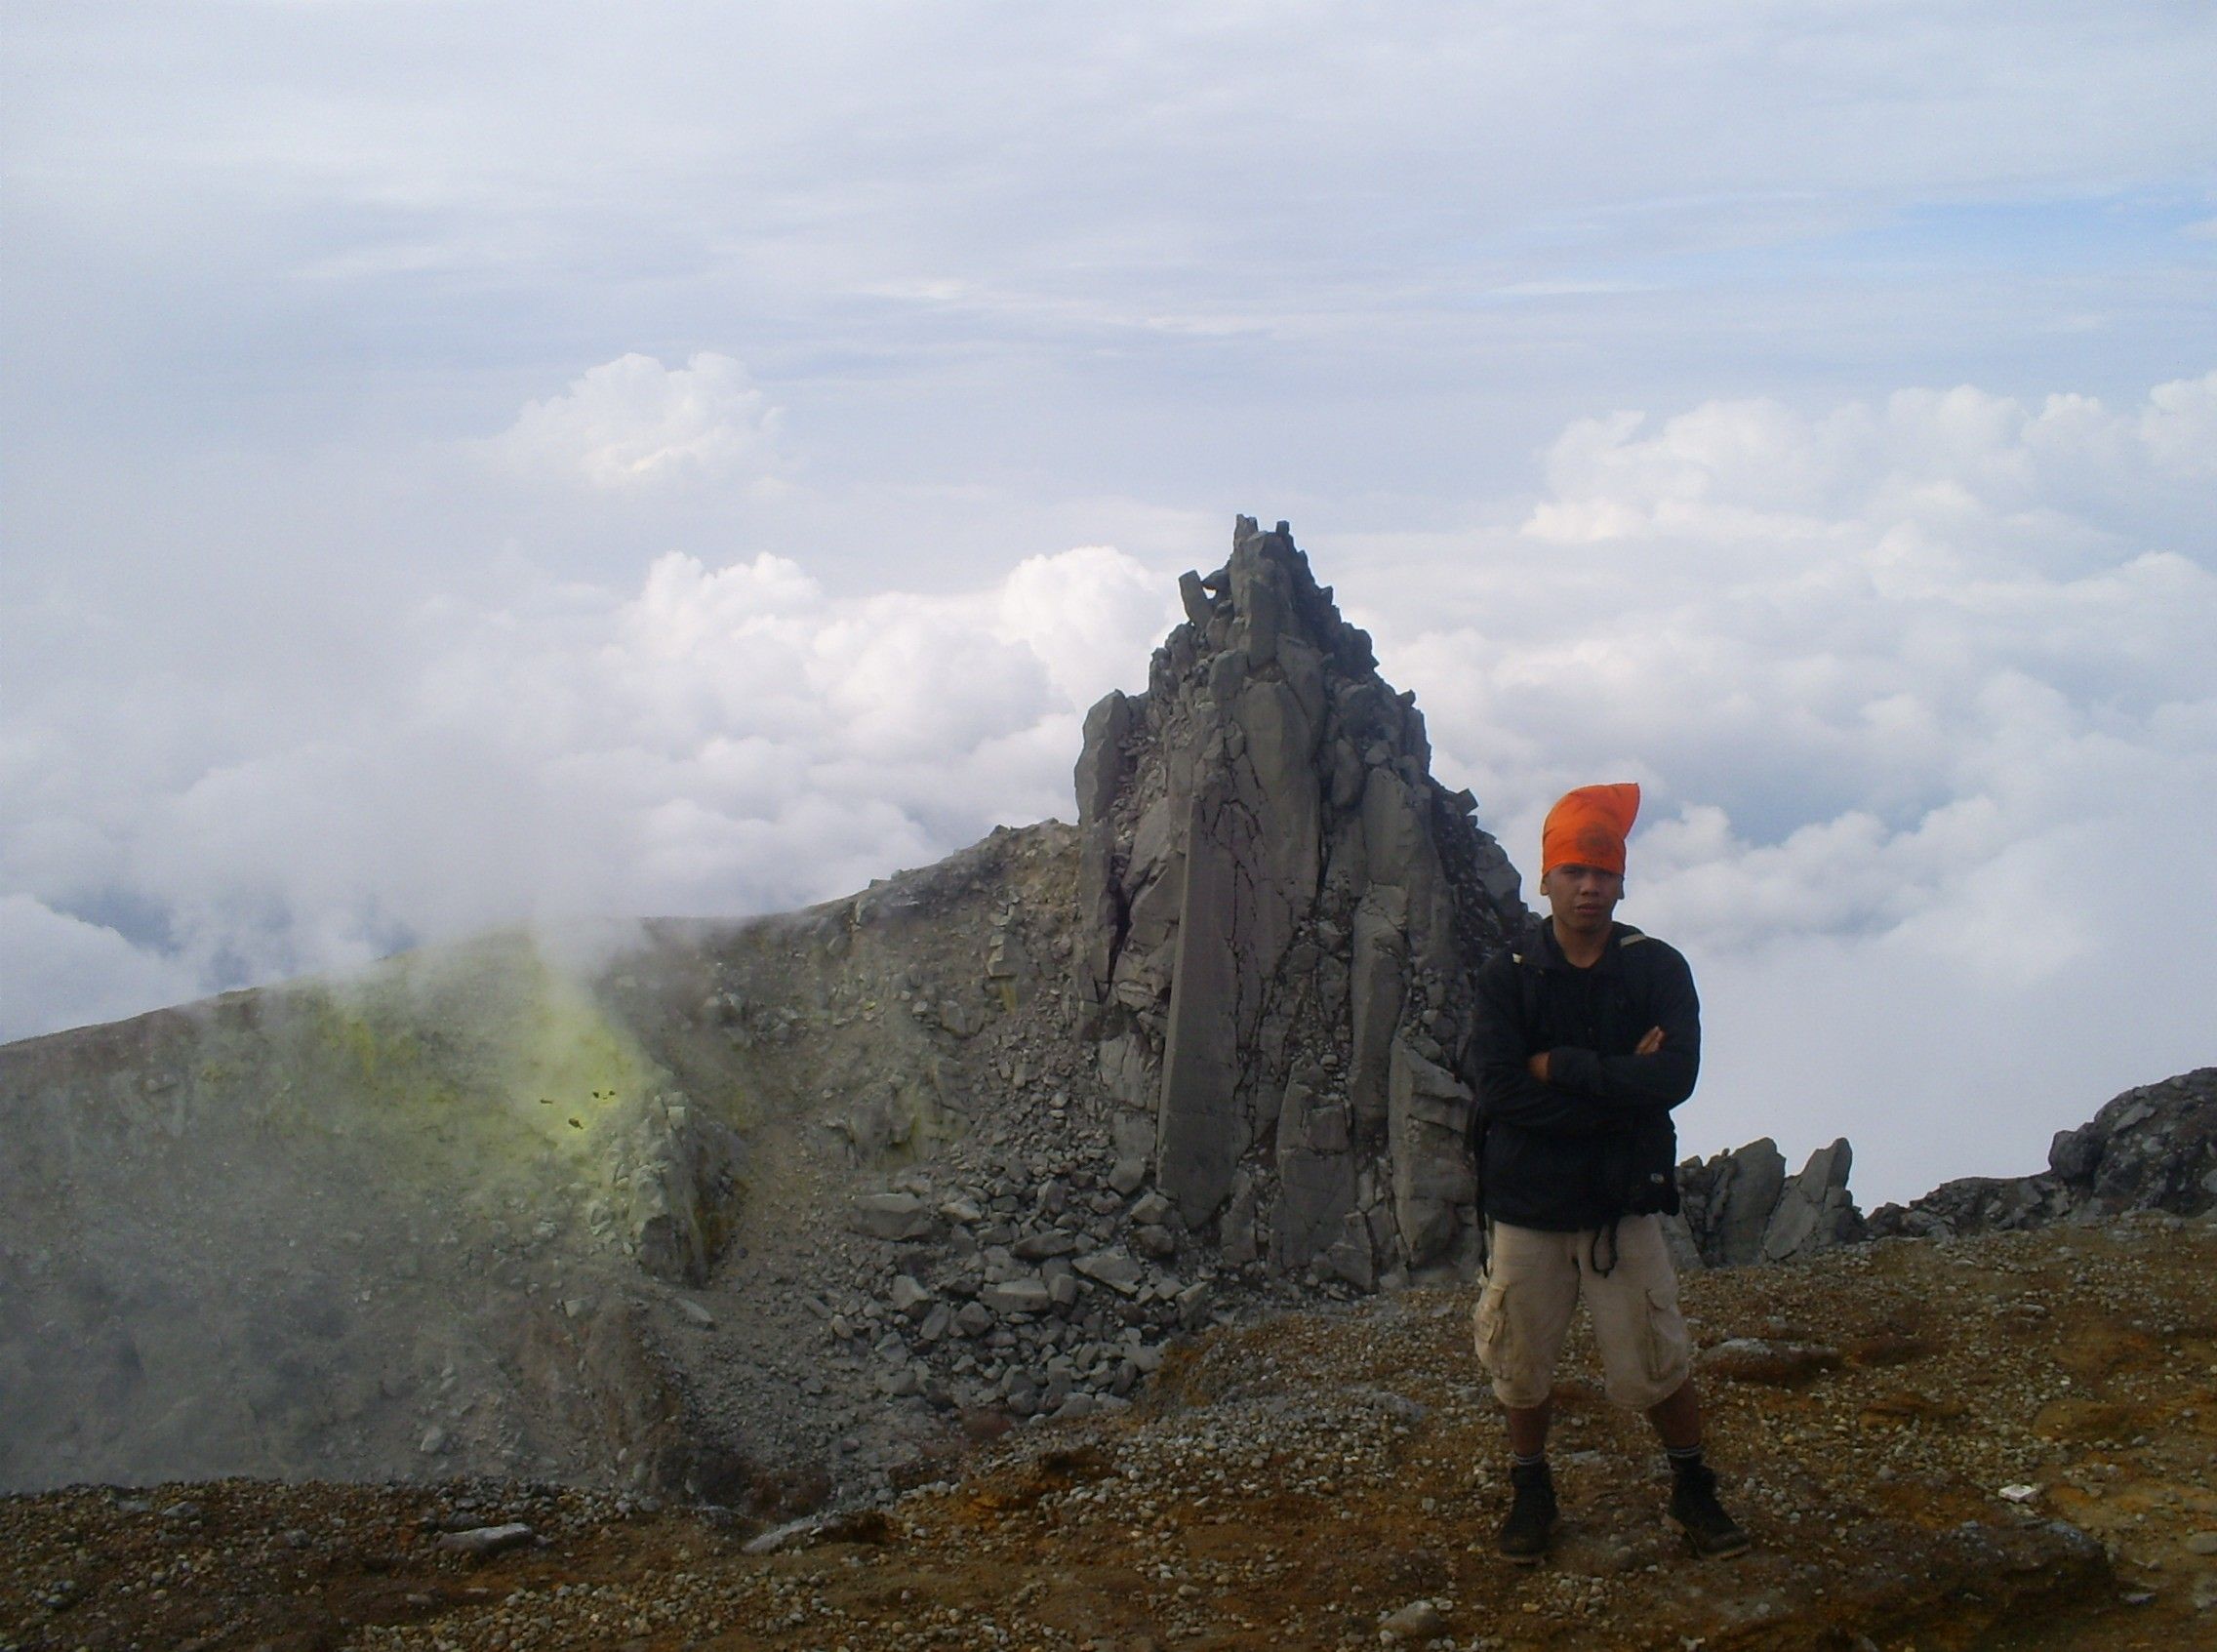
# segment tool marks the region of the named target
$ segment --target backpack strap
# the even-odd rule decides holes
[[[1512,963],[1515,966],[1520,989],[1520,1006],[1527,1027],[1536,1023],[1540,1013],[1541,966],[1536,957],[1528,959],[1523,952],[1512,952]]]

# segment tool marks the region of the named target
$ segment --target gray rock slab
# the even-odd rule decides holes
[[[1076,1273],[1127,1297],[1136,1295],[1146,1276],[1145,1266],[1128,1254],[1118,1250],[1106,1250],[1078,1258],[1073,1265]]]
[[[981,1300],[989,1308],[1002,1314],[1035,1314],[1046,1310],[1054,1303],[1049,1285],[1034,1277],[1007,1280],[988,1286],[981,1294]]]
[[[854,1230],[871,1237],[893,1241],[915,1239],[929,1235],[935,1229],[934,1213],[917,1194],[903,1192],[885,1192],[865,1195],[856,1199],[850,1207],[849,1224]]]
[[[480,1559],[533,1544],[536,1536],[533,1528],[526,1523],[512,1522],[447,1533],[441,1536],[433,1546],[440,1551]]]

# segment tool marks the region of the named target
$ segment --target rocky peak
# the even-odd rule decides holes
[[[1115,1106],[1119,1150],[1151,1161],[1158,1186],[1189,1231],[1214,1230],[1228,1262],[1264,1258],[1279,1273],[1313,1269],[1369,1289],[1386,1273],[1470,1265],[1475,1256],[1475,1179],[1465,1142],[1473,1097],[1454,1074],[1468,1033],[1474,969],[1527,919],[1513,866],[1472,819],[1477,799],[1434,781],[1422,713],[1380,676],[1368,634],[1345,622],[1282,521],[1270,532],[1241,516],[1226,567],[1180,580],[1187,616],[1154,654],[1145,695],[1110,694],[1089,711],[1076,776],[1081,852],[1075,981],[1080,1029]]]

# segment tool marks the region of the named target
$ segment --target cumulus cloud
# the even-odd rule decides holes
[[[1915,390],[1810,414],[1768,402],[1711,402],[1652,423],[1633,413],[1575,422],[1547,454],[1548,497],[1456,566],[1440,556],[1421,599],[1373,615],[1391,669],[1419,687],[1444,765],[1473,782],[1491,824],[1522,863],[1553,795],[1588,779],[1640,779],[1648,792],[1626,915],[1682,943],[1704,967],[1718,1028],[1702,1099],[1713,1148],[1768,1132],[1804,1150],[1840,1130],[1865,1151],[1864,1183],[1903,1197],[1949,1174],[2036,1169],[2048,1131],[2077,1123],[2110,1089],[2210,1060],[2205,1010],[2217,984],[2193,932],[2217,903],[2217,877],[2197,848],[2217,800],[2217,549],[2206,517],[2211,378],[2165,383],[2133,409],[2064,394],[2032,405],[1971,389]],[[1852,1131],[1857,1113],[1909,1102],[1917,1128]],[[1995,1163],[1997,1133],[2020,1162]]]
[[[0,1004],[23,1007],[12,1013],[13,1026],[0,1026],[0,1039],[49,1030],[57,1026],[117,1018],[195,995],[199,985],[188,964],[137,946],[113,928],[54,909],[29,895],[0,891]],[[50,1012],[65,1005],[60,1018]]]
[[[602,490],[638,489],[688,478],[747,478],[758,488],[775,486],[780,458],[777,443],[781,413],[752,383],[741,361],[715,352],[696,352],[682,368],[666,368],[655,358],[633,352],[592,368],[574,381],[563,395],[528,402],[513,424],[490,445],[493,455],[521,473],[569,477]]]
[[[344,721],[293,740],[274,718],[258,749],[227,751],[212,737],[199,761],[95,777],[68,755],[84,748],[75,703],[49,702],[11,730],[16,786],[0,816],[0,861],[18,889],[0,914],[8,991],[0,994],[0,1036],[17,1036],[291,973],[351,966],[415,942],[529,917],[584,913],[744,912],[790,907],[857,888],[899,866],[926,864],[993,826],[1069,814],[1068,779],[1085,704],[1140,673],[1169,616],[1168,584],[1115,550],[1096,546],[1027,559],[993,587],[947,595],[893,591],[834,598],[797,561],[767,553],[718,566],[677,551],[656,559],[629,592],[541,585],[495,609],[449,601],[424,606],[393,645],[405,664]],[[153,916],[139,924],[100,917],[111,906]]]
[[[2195,478],[2217,476],[2217,371],[2198,379],[2175,382],[2157,387],[2151,396],[2149,409],[2141,416],[2135,432],[2163,466]]]

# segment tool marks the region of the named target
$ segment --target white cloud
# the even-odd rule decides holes
[[[1801,1151],[1844,1131],[1864,1153],[1858,1184],[1903,1198],[1947,1175],[2034,1170],[2050,1131],[2079,1122],[2112,1090],[2213,1059],[2205,1016],[2217,980],[2194,932],[2217,903],[2217,867],[2199,849],[2217,800],[2217,555],[2197,468],[2209,449],[2210,379],[2159,384],[2136,410],[2067,395],[2031,405],[1970,389],[1907,391],[1812,415],[1768,402],[1711,402],[1652,424],[1632,413],[1575,423],[1548,453],[1550,492],[1513,534],[1494,534],[1372,596],[1388,668],[1419,690],[1443,765],[1471,781],[1512,856],[1527,865],[1545,807],[1571,784],[1631,777],[1649,788],[1625,915],[1681,943],[1703,967],[1717,1021],[1705,1088],[1685,1127],[1711,1149],[1767,1132]]]
[[[2160,385],[2151,394],[2151,406],[2139,421],[2137,434],[2164,467],[2195,477],[2217,477],[2217,371],[2197,380],[2180,381]]]
[[[1646,435],[1644,416],[1627,412],[1577,422],[1550,448],[1545,464],[1552,497],[1535,505],[1524,531],[1549,544],[1584,544],[1649,539],[1701,540],[1717,548],[1754,541],[1789,555],[1822,551],[1842,521],[1882,522],[1903,531],[1946,530],[1952,551],[1968,553],[1998,545],[2012,563],[2026,551],[2104,562],[2116,528],[2134,520],[2128,500],[2135,484],[2168,492],[2217,468],[2217,375],[2158,384],[2134,414],[2113,414],[2092,397],[2055,394],[2036,407],[1969,387],[1899,390],[1876,408],[1856,402],[1814,418],[1769,401],[1712,402],[1669,419]],[[2091,516],[2074,513],[2089,487],[2099,496]]]
[[[1145,660],[1130,651],[1133,636],[1149,637],[1149,649],[1181,617],[1175,597],[1156,575],[1109,545],[1088,545],[1054,556],[1033,556],[1022,562],[1002,584],[991,625],[998,638],[1026,646],[1040,660],[1060,694],[1081,713],[1108,685],[1127,682],[1145,671]]]
[[[0,932],[12,989],[0,996],[0,1037],[113,1015],[241,983],[357,964],[405,944],[536,915],[750,911],[786,907],[858,888],[898,866],[926,864],[991,827],[1068,813],[1081,710],[1108,688],[1138,677],[1162,627],[1169,583],[1105,546],[1027,559],[995,586],[952,595],[885,592],[833,598],[795,561],[767,553],[717,568],[674,551],[655,560],[631,593],[539,589],[495,612],[449,600],[422,611],[387,685],[341,724],[296,740],[274,716],[259,748],[224,754],[239,730],[212,733],[198,762],[171,747],[160,767],[94,774],[72,754],[86,748],[74,703],[49,703],[12,720],[5,750],[16,786],[0,808],[0,868],[20,888]],[[159,915],[137,940],[67,912],[105,904]]]
[[[0,1004],[24,1007],[14,1027],[0,1027],[0,1038],[46,1030],[60,1025],[114,1019],[195,995],[198,985],[189,967],[137,946],[112,928],[58,911],[24,893],[0,891]],[[46,1006],[67,1006],[60,1022],[40,1014]]]
[[[527,403],[514,423],[489,446],[502,462],[525,473],[572,476],[599,489],[625,490],[694,478],[749,477],[757,487],[775,486],[780,458],[776,442],[781,417],[737,359],[713,352],[695,353],[683,368],[665,368],[652,357],[633,352],[589,369],[558,396]]]

